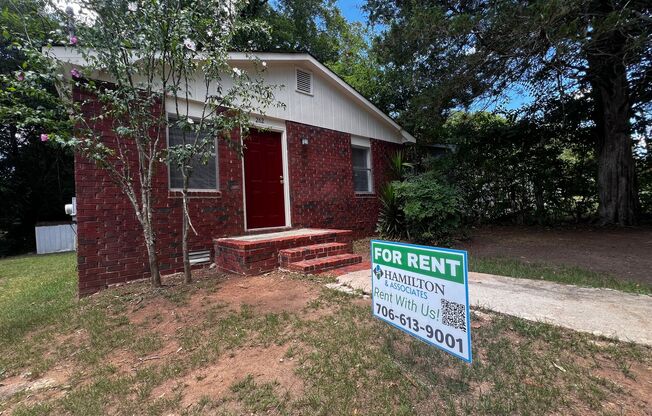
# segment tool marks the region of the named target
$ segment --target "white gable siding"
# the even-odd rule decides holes
[[[269,108],[264,116],[280,120],[287,120],[348,133],[359,136],[394,142],[414,141],[416,140],[393,121],[321,64],[308,55],[298,54],[287,54],[261,53],[259,58],[267,61],[267,69],[263,75],[267,83],[283,86],[275,91],[276,99],[285,104],[285,108]],[[67,74],[71,65],[83,65],[83,60],[77,50],[64,47],[55,47],[47,51],[68,66],[63,73]],[[297,67],[312,72],[314,94],[310,95],[296,91],[296,71]],[[196,82],[188,88],[191,98],[190,113],[195,115],[200,112],[205,94],[204,82]],[[230,63],[235,67],[253,72],[253,66],[249,57],[243,54],[232,53]],[[222,80],[223,90],[228,90],[232,84],[231,73],[224,75]],[[91,77],[110,81],[105,74],[96,73]],[[166,103],[169,112],[174,112],[174,104],[169,99]]]
[[[401,142],[401,135],[399,131],[380,117],[361,105],[345,90],[317,72],[313,72],[313,94],[310,95],[296,91],[296,68],[312,71],[310,67],[288,63],[273,63],[267,65],[267,70],[262,74],[267,84],[282,86],[274,92],[275,99],[285,104],[285,108],[279,107],[268,108],[265,115],[269,117],[301,123],[344,132],[359,136],[394,142]],[[204,86],[200,83],[196,83],[191,88],[191,96],[199,101],[204,95]],[[229,76],[224,76],[223,81],[223,88],[229,88],[232,84]],[[252,67],[239,66],[240,69],[253,71]],[[191,111],[191,115],[201,106],[194,106],[195,111]]]

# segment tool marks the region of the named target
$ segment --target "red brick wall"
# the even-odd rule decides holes
[[[352,229],[357,237],[370,235],[374,232],[378,213],[378,202],[376,194],[370,195],[356,195],[353,189],[353,173],[351,155],[351,136],[350,134],[287,121],[286,126],[288,146],[292,226]],[[400,145],[378,140],[371,140],[372,162],[372,174],[376,193],[388,179],[388,157],[400,147]],[[301,145],[301,137],[308,137],[309,144]]]
[[[350,134],[343,133],[295,123],[287,122],[292,226],[351,229],[356,236],[370,235],[374,231],[378,208],[376,196],[356,196],[353,190]],[[79,295],[94,293],[108,285],[148,277],[148,263],[140,226],[127,199],[106,172],[81,155],[75,155],[75,171],[77,204]],[[190,237],[191,250],[213,250],[212,238],[239,235],[244,233],[242,183],[242,164],[238,154],[221,142],[218,148],[218,163],[220,192],[195,193],[190,203],[193,225],[200,235]],[[179,194],[168,190],[168,174],[165,165],[161,165],[154,178],[154,215],[161,272],[167,274],[182,270],[180,237],[181,219],[181,200]],[[371,140],[374,187],[377,191],[386,178],[387,158],[399,145],[381,141]],[[106,145],[115,146],[115,135],[111,132],[111,120],[105,120],[93,127],[102,132]],[[87,115],[99,111],[99,104],[85,107]],[[301,145],[302,135],[309,137],[310,145]],[[79,91],[75,91],[75,99],[80,100],[87,98]]]
[[[126,197],[105,171],[78,153],[75,158],[75,173],[77,206],[79,295],[94,293],[108,285],[148,277],[148,263],[140,226],[136,218],[132,207]],[[242,203],[242,169],[240,156],[221,141],[218,147],[219,192],[195,193],[190,202],[190,210],[193,224],[199,235],[190,235],[190,250],[212,250],[212,238],[242,234],[244,227]],[[180,240],[181,220],[181,201],[180,194],[168,190],[168,173],[165,165],[160,165],[153,182],[154,194],[154,219],[157,232],[157,243],[162,273],[172,273],[183,270]],[[115,136],[112,132],[109,119],[93,127],[102,132],[105,144],[115,147]],[[84,109],[88,115],[99,110],[99,106],[89,106]],[[76,100],[85,98],[81,92],[76,91]]]

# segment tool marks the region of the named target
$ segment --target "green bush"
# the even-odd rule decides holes
[[[454,145],[454,151],[437,160],[435,166],[425,165],[422,169],[439,169],[460,191],[464,199],[465,223],[477,225],[491,223],[540,224],[557,224],[569,221],[583,221],[595,215],[597,208],[597,185],[595,179],[597,168],[593,130],[585,121],[585,116],[591,112],[578,102],[564,102],[565,112],[552,105],[534,113],[513,113],[502,116],[488,113],[454,113],[443,127],[444,135],[442,142]],[[442,164],[448,166],[446,170],[439,168]]]
[[[457,190],[431,172],[400,181],[396,181],[389,184],[380,194],[381,208],[377,230],[384,238],[405,238],[414,242],[446,245],[450,243],[453,236],[459,232],[462,226],[461,204],[462,200]]]

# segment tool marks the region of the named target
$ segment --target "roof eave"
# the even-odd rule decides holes
[[[388,115],[377,107],[345,81],[323,64],[311,55],[306,53],[264,52],[249,53],[245,52],[229,52],[229,62],[249,62],[253,58],[273,62],[303,62],[308,63],[333,81],[353,98],[361,104],[368,108],[374,114],[392,126],[399,133],[401,142],[408,142],[415,143],[416,139]],[[78,65],[83,66],[83,56],[74,48],[62,46],[48,48],[55,59]]]

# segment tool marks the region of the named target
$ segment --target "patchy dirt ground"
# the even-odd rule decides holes
[[[286,357],[289,346],[270,345],[264,348],[245,348],[232,352],[214,364],[192,371],[179,379],[170,379],[153,390],[151,394],[152,398],[160,398],[166,395],[171,395],[176,391],[182,391],[182,406],[186,408],[197,403],[204,397],[221,397],[228,395],[230,387],[241,380],[244,375],[251,375],[257,382],[268,383],[278,383],[280,395],[287,393],[294,398],[298,398],[303,391],[303,381],[295,374],[296,362],[291,358]]]
[[[138,378],[140,374],[165,363],[186,359],[196,351],[198,346],[184,347],[184,340],[192,336],[192,329],[196,328],[198,332],[207,332],[207,315],[240,314],[243,308],[258,316],[271,317],[289,313],[310,321],[331,312],[329,308],[307,311],[308,304],[318,298],[321,292],[321,285],[307,280],[292,279],[280,272],[250,277],[226,276],[201,270],[198,274],[200,288],[193,287],[189,290],[176,278],[165,278],[168,285],[157,293],[150,290],[145,282],[138,282],[114,288],[87,299],[91,304],[102,303],[108,299],[110,303],[100,308],[110,315],[117,314],[120,321],[125,319],[141,334],[136,343],[109,352],[102,358],[103,364],[122,376]],[[183,409],[188,409],[207,397],[217,398],[229,396],[233,385],[250,375],[256,383],[275,385],[274,393],[290,400],[299,399],[305,383],[295,374],[296,362],[291,355],[298,345],[296,341],[283,339],[282,345],[254,342],[234,343],[215,355],[197,353],[198,359],[214,360],[196,368],[185,364],[181,376],[168,379],[151,390],[148,396],[150,400],[180,399]],[[74,372],[78,367],[77,356],[97,342],[85,327],[68,334],[58,334],[45,354],[49,360],[56,360],[57,364],[42,374],[33,374],[27,371],[3,378],[0,371],[0,415],[9,414],[18,407],[34,405],[62,398],[71,388],[71,384],[88,387],[94,383],[91,371]],[[64,345],[74,353],[63,357],[55,351]],[[137,346],[139,342],[153,345]]]
[[[505,257],[531,262],[538,262],[555,265],[576,266],[590,271],[606,273],[618,277],[643,283],[652,284],[652,226],[616,229],[608,228],[596,228],[585,226],[558,228],[498,226],[470,230],[470,240],[461,242],[457,248],[467,249],[472,256],[489,257]]]
[[[71,325],[56,329],[49,342],[33,347],[49,360],[38,364],[44,371],[31,373],[32,351],[22,366],[0,376],[0,414],[151,414],[174,415],[211,414],[394,414],[415,411],[423,414],[440,413],[453,408],[460,412],[489,413],[576,414],[601,414],[607,412],[644,415],[652,405],[652,355],[649,349],[610,342],[482,311],[474,313],[472,324],[476,359],[472,368],[369,317],[369,301],[323,289],[325,277],[311,278],[276,272],[264,276],[232,277],[206,272],[191,286],[182,285],[178,279],[166,279],[168,287],[153,291],[144,283],[128,284],[81,301]],[[551,407],[546,405],[567,390],[567,398]],[[8,352],[20,358],[20,348]]]

